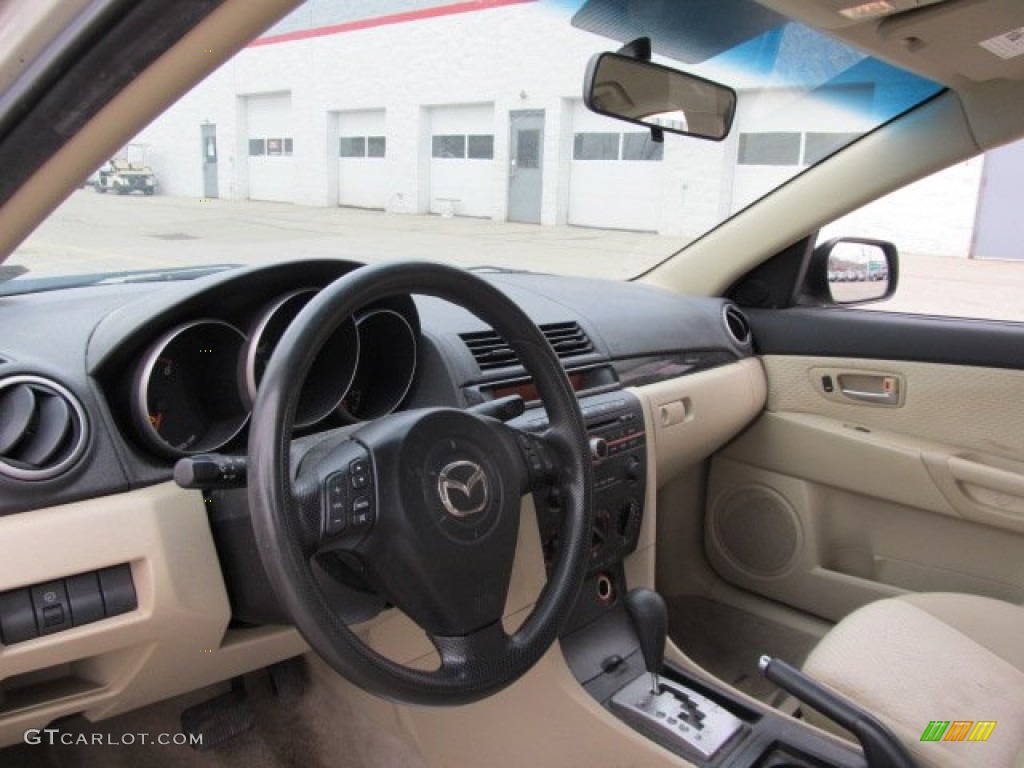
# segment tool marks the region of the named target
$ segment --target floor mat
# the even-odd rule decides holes
[[[423,762],[408,747],[377,726],[369,718],[328,693],[322,686],[309,685],[301,696],[276,698],[271,693],[267,675],[257,674],[246,676],[246,686],[256,719],[255,728],[220,746],[202,753],[188,746],[169,744],[140,744],[140,734],[149,739],[181,733],[180,715],[183,709],[229,689],[229,685],[185,695],[94,724],[80,717],[66,719],[51,726],[60,730],[57,740],[71,741],[71,745],[23,744],[0,750],[0,768],[391,768],[398,767],[423,768]],[[89,743],[95,734],[104,744]]]
[[[816,637],[707,598],[684,596],[668,600],[671,638],[688,656],[718,678],[751,696],[775,707],[786,698],[784,693],[762,676],[758,670],[758,661],[764,653],[799,667],[818,641]]]

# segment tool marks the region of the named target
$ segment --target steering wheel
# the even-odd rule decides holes
[[[579,593],[585,574],[592,521],[592,475],[582,414],[563,368],[541,332],[520,308],[497,288],[466,271],[439,264],[412,262],[361,267],[329,285],[305,306],[277,345],[264,374],[254,406],[249,441],[248,494],[255,537],[263,565],[280,602],[311,647],[341,675],[365,690],[402,703],[455,706],[479,700],[509,685],[536,663],[554,642]],[[361,308],[384,298],[412,294],[431,295],[464,307],[494,328],[511,346],[534,381],[548,416],[548,429],[535,435],[473,411],[441,407],[410,410],[379,418],[347,436],[328,437],[298,461],[293,458],[291,435],[300,387],[316,355],[339,325]],[[319,585],[311,563],[325,553],[334,553],[360,568],[373,588],[423,629],[439,653],[440,665],[434,670],[415,669],[386,658],[364,643],[343,619],[344,605]],[[539,597],[526,621],[510,635],[502,624],[518,534],[522,495],[551,484],[556,489],[562,513],[559,552]]]

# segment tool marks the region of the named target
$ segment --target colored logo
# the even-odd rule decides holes
[[[952,742],[983,742],[988,740],[996,725],[996,721],[930,721],[919,740],[925,742],[947,741]]]

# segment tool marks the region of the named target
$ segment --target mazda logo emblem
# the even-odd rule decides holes
[[[465,518],[481,512],[487,505],[489,500],[489,489],[487,477],[482,467],[474,462],[466,460],[459,460],[450,463],[443,467],[438,478],[438,493],[444,509],[451,515],[458,518]]]

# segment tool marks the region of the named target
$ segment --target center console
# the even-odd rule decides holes
[[[731,687],[709,676],[697,677],[663,660],[668,617],[662,600],[650,590],[628,590],[623,560],[636,550],[644,515],[648,460],[643,405],[637,397],[623,390],[583,397],[580,402],[589,439],[594,475],[594,521],[587,578],[574,610],[559,640],[564,656],[575,677],[590,694],[620,720],[658,744],[697,765],[713,768],[852,768],[866,765],[862,752],[819,736],[791,717],[740,698]],[[561,511],[556,495],[534,494],[545,561],[549,568],[560,548]],[[514,422],[517,426],[538,430],[547,426],[543,411],[529,411]]]
[[[589,576],[603,575],[610,579],[609,571],[619,565],[626,556],[635,550],[643,517],[647,467],[646,442],[642,405],[636,397],[626,392],[619,391],[583,398],[580,404],[588,435],[594,474],[594,498],[595,520],[591,538]],[[555,498],[538,494],[535,500],[546,565],[550,568],[560,547],[561,510]],[[546,418],[542,413],[524,415],[525,427],[539,430],[546,425]],[[609,600],[614,594],[603,590],[604,599]]]

